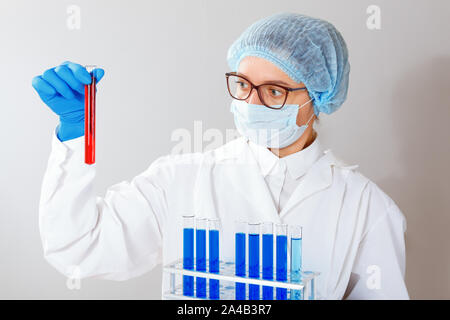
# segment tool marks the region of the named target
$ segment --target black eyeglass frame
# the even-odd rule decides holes
[[[229,72],[225,73],[228,92],[233,99],[240,100],[246,100],[251,94],[254,88],[255,89],[256,89],[258,96],[260,100],[264,105],[265,106],[269,108],[278,110],[284,107],[285,103],[287,100],[289,93],[290,92],[300,90],[305,90],[308,88],[304,87],[296,88],[292,88],[281,85],[277,83],[273,83],[269,82],[259,85],[254,85],[250,80],[245,77],[241,75],[237,74],[237,72]],[[280,107],[272,107],[267,105],[264,101],[259,90],[259,87],[263,86],[267,86],[265,85],[271,85],[276,86],[282,88],[286,91],[286,95],[283,104],[282,103]],[[239,99],[239,98],[234,97],[230,90],[229,79],[230,76],[236,76],[242,78],[246,81],[251,85],[251,89],[247,97]]]

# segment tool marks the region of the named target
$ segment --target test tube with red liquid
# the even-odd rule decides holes
[[[95,164],[95,141],[96,103],[96,80],[92,71],[97,66],[93,65],[86,65],[86,69],[91,75],[92,80],[91,84],[85,85],[85,164]]]

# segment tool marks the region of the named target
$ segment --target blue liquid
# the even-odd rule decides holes
[[[259,263],[259,234],[249,234],[249,277],[258,279],[260,278]],[[260,285],[249,284],[249,300],[260,300]]]
[[[287,279],[287,235],[277,235],[276,240],[276,281],[286,281]],[[287,289],[283,288],[276,288],[276,300],[287,300]]]
[[[194,233],[193,228],[184,228],[183,231],[183,268],[189,270],[193,270],[194,258]],[[183,295],[189,296],[193,296],[194,292],[194,285],[193,287],[194,280],[192,276],[188,276],[184,275],[183,278]]]
[[[291,238],[291,282],[298,283],[302,282],[301,281],[302,256],[302,238]],[[291,300],[302,300],[302,290],[295,290],[291,289],[290,296]]]
[[[263,272],[263,279],[268,280],[273,280],[273,234],[263,234]],[[263,300],[273,300],[273,287],[263,286]]]
[[[196,271],[206,271],[206,229],[197,229],[196,232]],[[206,278],[196,277],[196,296],[202,298],[206,298]]]
[[[235,272],[236,276],[241,276],[245,277],[246,275],[246,244],[245,245],[246,237],[246,233],[235,233]],[[236,282],[236,286],[235,295],[236,300],[245,300],[246,296],[246,287],[245,283]]]
[[[209,230],[209,273],[219,273],[219,230]],[[213,279],[209,279],[209,295],[210,299],[220,299],[219,290],[219,280]]]

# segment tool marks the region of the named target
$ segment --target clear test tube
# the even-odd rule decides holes
[[[196,237],[195,241],[196,245],[196,271],[202,271],[206,272],[206,236],[207,218],[196,218]],[[196,296],[200,298],[206,298],[206,278],[202,277],[196,277]]]
[[[235,226],[235,275],[237,276],[246,277],[246,241],[247,227],[247,223],[242,221],[236,221]],[[246,283],[236,282],[235,293],[235,300],[246,300]]]
[[[309,299],[311,300],[315,300],[316,298],[316,293],[315,280],[316,282],[315,278],[314,278],[310,280],[310,294]]]
[[[249,277],[251,278],[260,279],[260,227],[261,227],[260,223],[248,223],[249,251]],[[260,285],[250,284],[249,287],[249,300],[260,300]]]
[[[315,280],[315,277],[313,277],[309,282],[309,294],[308,296],[306,292],[304,292],[304,299],[315,300],[316,298]],[[301,272],[308,275],[313,273],[309,271],[308,271],[303,271]]]
[[[273,235],[273,222],[264,222],[262,225],[262,271],[262,275],[263,279],[268,280],[273,280],[273,265],[274,255],[273,240],[274,242]],[[269,286],[263,286],[262,294],[263,296],[262,300],[273,300],[273,287]]]
[[[291,282],[297,283],[301,283],[302,261],[302,227],[298,225],[290,225],[290,244],[291,250],[290,257],[291,255],[290,272]],[[290,289],[290,300],[302,300],[303,298],[302,290],[298,290]]]
[[[287,281],[287,258],[288,260],[287,253],[287,224],[276,224],[275,228],[276,230],[276,281]],[[276,300],[287,300],[287,289],[283,288],[276,288]]]
[[[220,219],[208,219],[209,243],[209,273],[219,273],[219,267],[220,267],[219,263],[220,259],[219,254],[219,241]],[[220,290],[219,292],[220,285],[219,280],[213,279],[209,279],[209,298],[215,300],[220,298]]]
[[[183,268],[189,270],[194,270],[194,229],[195,217],[192,215],[183,216]],[[188,296],[194,296],[194,280],[192,276],[183,275],[183,295]]]

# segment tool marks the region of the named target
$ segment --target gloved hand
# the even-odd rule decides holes
[[[54,112],[59,116],[60,122],[57,128],[57,136],[60,141],[64,141],[76,138],[84,135],[84,84],[91,84],[91,76],[87,70],[82,65],[67,61],[56,67],[48,69],[41,75],[34,77],[32,81],[32,85],[35,89],[44,103]],[[100,68],[96,68],[92,72],[96,79],[96,84],[100,81],[104,74],[104,70]]]

